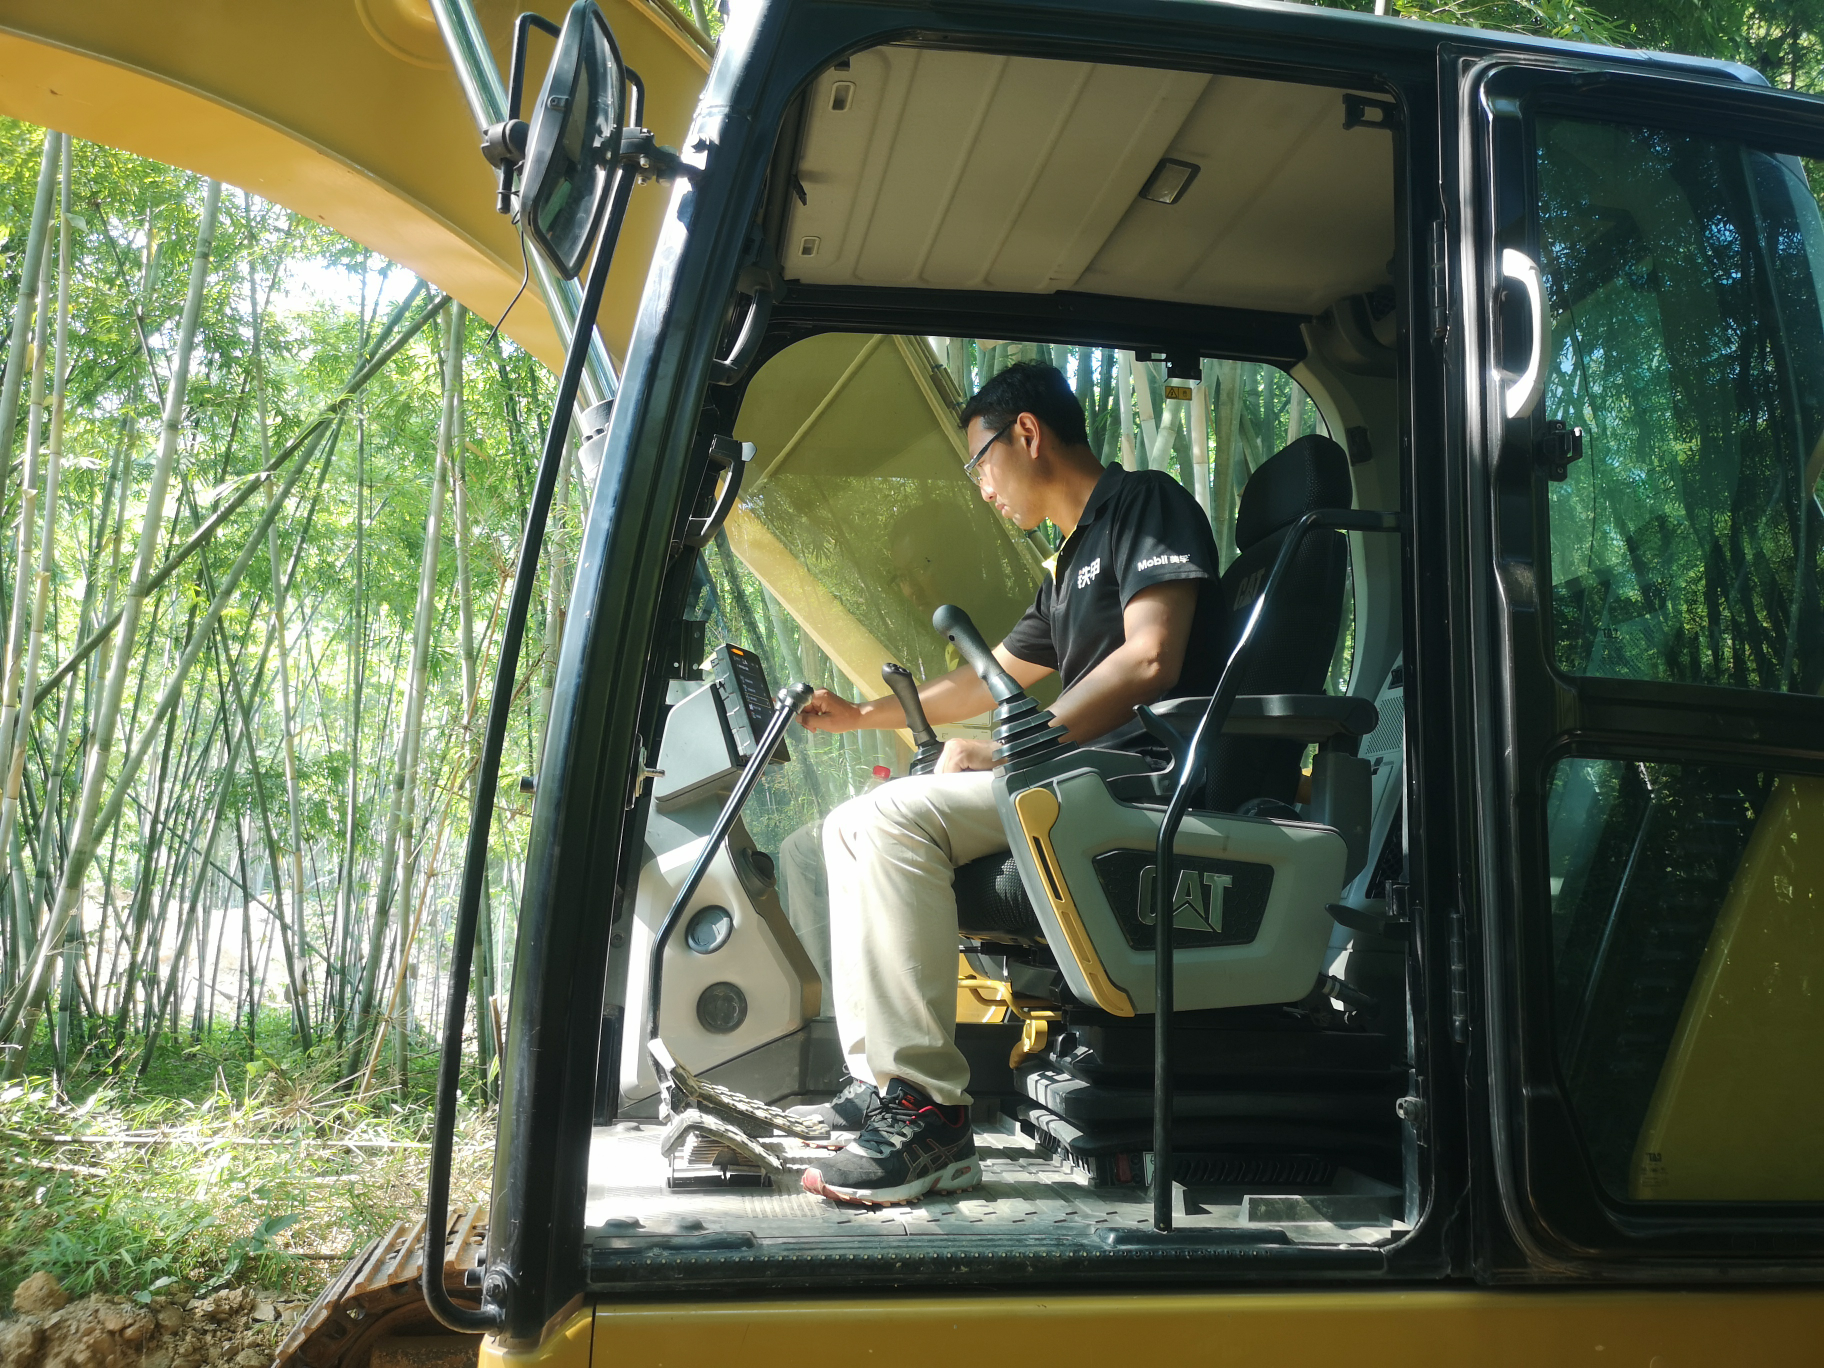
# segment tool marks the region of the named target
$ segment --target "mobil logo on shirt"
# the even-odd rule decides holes
[[[1137,573],[1157,568],[1187,565],[1191,563],[1191,556],[1172,553],[1162,553],[1137,560],[1135,567]]]

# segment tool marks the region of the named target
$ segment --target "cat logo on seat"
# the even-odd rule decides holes
[[[1184,869],[1179,872],[1172,902],[1172,925],[1178,929],[1219,933],[1223,930],[1223,904],[1226,890],[1233,885],[1231,874]],[[1154,885],[1157,865],[1149,864],[1140,870],[1137,907],[1139,919],[1145,926],[1154,924]]]

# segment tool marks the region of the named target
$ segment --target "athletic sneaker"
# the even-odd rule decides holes
[[[879,1102],[879,1090],[871,1083],[852,1078],[845,1088],[827,1103],[788,1108],[788,1114],[796,1118],[822,1121],[833,1135],[839,1132],[852,1136],[861,1129],[867,1115]]]
[[[849,1145],[804,1173],[803,1185],[807,1191],[839,1201],[878,1206],[908,1203],[929,1193],[950,1194],[980,1185],[983,1171],[976,1157],[968,1106],[939,1106],[902,1080],[894,1079],[883,1098],[870,1110],[860,1133]]]

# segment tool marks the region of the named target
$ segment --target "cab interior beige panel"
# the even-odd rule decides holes
[[[812,88],[797,172],[804,202],[794,199],[782,249],[786,276],[812,284],[894,286],[1048,293],[1063,290],[1309,314],[1386,282],[1393,248],[1393,145],[1388,130],[1344,127],[1343,92],[1330,88],[1190,73],[890,46],[855,55],[848,68],[827,71]],[[1192,162],[1201,172],[1175,206],[1138,199],[1138,193],[1164,156]]]

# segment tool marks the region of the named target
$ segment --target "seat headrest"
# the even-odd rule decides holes
[[[1245,550],[1315,508],[1351,508],[1353,495],[1348,457],[1338,443],[1320,434],[1310,434],[1292,442],[1259,466],[1249,477],[1241,495],[1235,528],[1237,550]]]

